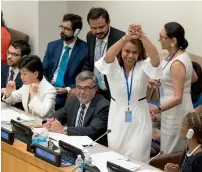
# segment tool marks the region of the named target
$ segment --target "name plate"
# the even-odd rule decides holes
[[[11,145],[13,145],[14,141],[14,133],[13,132],[1,127],[1,140]]]
[[[55,166],[60,167],[61,165],[61,155],[58,153],[52,150],[48,149],[48,148],[38,144],[34,144],[34,153],[35,157],[36,157],[49,163]]]

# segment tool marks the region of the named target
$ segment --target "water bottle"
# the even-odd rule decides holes
[[[85,155],[84,164],[90,166],[92,166],[92,160],[89,153],[86,153]]]
[[[75,162],[76,168],[77,169],[76,172],[82,172],[83,170],[84,163],[82,158],[81,155],[78,155],[78,156]]]

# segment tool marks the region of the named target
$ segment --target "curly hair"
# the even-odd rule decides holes
[[[186,117],[187,117],[187,120],[188,126],[194,130],[194,133],[199,144],[202,144],[202,114],[197,114],[199,113],[191,112],[193,113],[188,113]]]

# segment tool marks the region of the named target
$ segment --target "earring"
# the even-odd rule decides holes
[[[174,48],[174,44],[172,42],[171,47]]]

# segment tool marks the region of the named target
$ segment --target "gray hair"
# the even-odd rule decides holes
[[[80,81],[92,80],[95,84],[97,87],[98,85],[98,80],[96,76],[95,76],[93,72],[89,71],[84,71],[80,73],[79,73],[76,78],[76,83],[78,83]]]

